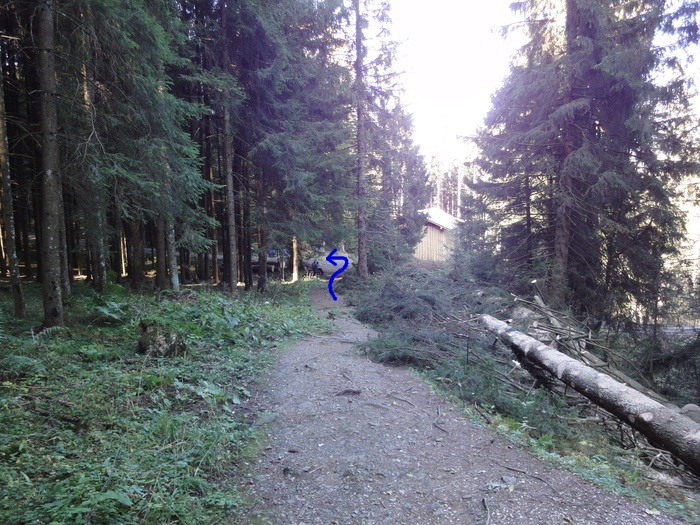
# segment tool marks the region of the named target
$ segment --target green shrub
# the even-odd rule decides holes
[[[78,284],[65,312],[67,327],[31,334],[26,327],[35,326],[42,307],[33,294],[42,290],[28,286],[30,319],[22,322],[0,317],[5,333],[23,334],[6,338],[8,343],[0,352],[0,524],[160,524],[176,522],[192,524],[237,523],[244,510],[245,496],[240,492],[240,464],[256,445],[252,424],[243,408],[257,379],[273,357],[272,349],[286,341],[329,326],[310,309],[305,286],[284,285],[269,295],[249,294],[231,297],[207,290],[142,296],[115,285],[114,292],[101,296]],[[159,324],[182,335],[188,354],[170,357],[137,355],[138,324],[145,319],[156,319]]]

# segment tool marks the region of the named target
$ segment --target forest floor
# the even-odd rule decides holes
[[[253,400],[266,441],[249,474],[250,490],[256,501],[245,522],[250,524],[299,525],[391,524],[396,525],[465,524],[585,524],[652,525],[685,523],[619,495],[606,491],[565,470],[560,469],[470,420],[459,407],[434,394],[428,385],[409,369],[373,363],[356,348],[356,344],[374,336],[374,331],[354,319],[340,296],[335,303],[324,288],[311,290],[313,304],[320,314],[334,318],[335,330],[332,334],[307,338],[283,352]]]

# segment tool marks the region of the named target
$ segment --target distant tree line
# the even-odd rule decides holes
[[[277,0],[262,3],[255,0],[10,0],[0,5],[0,101],[0,167],[2,171],[2,271],[12,277],[17,315],[24,315],[21,278],[43,282],[45,327],[63,324],[63,300],[76,274],[85,275],[100,292],[112,275],[125,275],[132,286],[141,287],[147,276],[147,253],[154,253],[156,288],[176,288],[192,267],[199,280],[255,286],[254,267],[258,267],[257,288],[266,290],[266,259],[269,249],[296,249],[298,245],[347,242],[352,250],[360,240],[367,255],[362,270],[377,269],[410,252],[422,229],[420,210],[428,199],[426,167],[412,140],[412,120],[402,107],[393,66],[394,46],[388,37],[374,40],[368,53],[367,31],[384,36],[389,22],[387,6],[355,0]]]

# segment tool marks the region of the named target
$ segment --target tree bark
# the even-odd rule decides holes
[[[619,418],[643,434],[656,446],[663,447],[689,466],[694,471],[700,475],[700,424],[652,399],[632,388],[540,342],[533,338],[513,329],[506,323],[484,314],[480,319],[488,329],[509,345],[518,356],[522,356],[535,363],[590,400]]]
[[[214,284],[218,284],[220,281],[220,275],[218,263],[218,245],[217,230],[214,226],[209,229],[210,239],[212,243],[210,251],[211,274],[211,279]],[[215,190],[208,191],[209,197],[209,201],[210,217],[216,222],[218,222],[216,216],[216,205]],[[210,182],[214,183],[213,173],[210,169]]]
[[[554,222],[553,263],[549,302],[558,305],[564,304],[569,286],[569,251],[571,240],[573,197],[573,183],[572,176],[567,165],[567,160],[579,145],[581,125],[575,121],[576,117],[572,115],[563,126],[562,133],[562,148],[559,175],[554,195],[554,203],[555,213]],[[578,40],[581,36],[591,36],[585,33],[590,30],[577,3],[572,0],[566,0],[566,21],[565,26],[566,52],[570,62],[574,61]],[[571,63],[567,71],[567,88],[566,103],[572,103],[577,97],[573,92],[579,81]]]
[[[266,243],[265,230],[261,227],[259,227],[259,232],[258,239],[259,243],[258,256],[258,278],[257,291],[264,294],[267,290],[267,260],[268,260]]]
[[[292,276],[291,278],[292,282],[296,282],[299,277],[299,270],[298,266],[299,262],[298,255],[298,241],[296,235],[292,239],[292,251],[291,256]]]
[[[72,292],[72,271],[69,256],[67,234],[67,227],[65,211],[66,207],[64,202],[60,171],[59,174],[59,203],[58,207],[59,213],[59,238],[60,270],[62,293],[69,296]]]
[[[26,305],[23,293],[18,259],[16,251],[16,235],[14,221],[14,212],[9,155],[9,146],[7,134],[6,115],[4,100],[4,82],[2,68],[0,65],[0,177],[2,181],[2,209],[4,225],[3,234],[4,252],[9,270],[14,302],[14,315],[19,318],[24,318],[26,314]]]
[[[127,243],[127,257],[128,261],[127,268],[128,277],[130,278],[132,288],[138,289],[142,286],[145,280],[145,260],[143,224],[138,220],[132,220],[128,222]]]
[[[104,210],[98,209],[94,216],[96,220],[95,230],[99,230],[93,236],[90,246],[90,250],[92,254],[92,277],[95,290],[99,293],[104,293],[105,286],[107,282],[107,261],[105,245],[106,243],[105,236],[107,221]]]
[[[242,210],[242,216],[243,264],[243,271],[245,290],[249,291],[253,285],[252,248],[253,243],[252,218],[252,208],[250,172],[249,167],[244,167]]]
[[[267,246],[266,221],[266,209],[267,203],[266,196],[265,173],[265,168],[261,168],[258,183],[258,207],[260,211],[260,215],[258,229],[258,276],[257,291],[264,294],[267,290],[267,258],[268,250]]]
[[[82,207],[89,225],[85,230],[85,235],[89,244],[92,262],[91,268],[94,289],[99,293],[103,293],[107,280],[108,255],[107,244],[108,227],[106,197],[105,193],[100,185],[100,177],[99,168],[96,164],[89,166],[84,178],[84,193],[82,197]],[[94,32],[94,19],[91,7],[87,6],[84,13],[84,24],[91,29],[83,33],[82,42],[84,52],[81,70],[84,108],[84,121],[87,130],[94,130],[95,126],[94,117],[96,113],[94,92],[93,63],[93,41],[88,35]],[[88,140],[91,147],[95,146],[92,136]]]
[[[156,270],[155,287],[159,290],[165,290],[169,288],[169,284],[167,268],[166,243],[166,235],[165,231],[166,227],[166,222],[165,218],[161,216],[154,221],[154,226],[156,229]]]
[[[166,234],[166,246],[168,269],[170,280],[170,289],[176,291],[180,291],[180,283],[177,265],[176,240],[175,231],[172,218],[165,218],[164,223]]]
[[[364,68],[363,20],[360,9],[360,0],[354,0],[354,5],[356,20],[356,46],[355,79],[357,127],[357,197],[358,201],[357,218],[357,232],[358,254],[357,270],[359,277],[364,279],[368,277],[367,245],[367,224],[366,185],[366,149],[365,126],[365,101]]]
[[[555,197],[555,204],[556,208],[554,226],[554,245],[552,279],[549,297],[550,304],[561,305],[565,303],[568,286],[568,274],[569,248],[571,236],[571,210],[572,182],[569,174],[561,172]],[[566,147],[566,151],[571,152],[571,147]]]
[[[224,99],[223,108],[223,166],[225,174],[226,196],[227,230],[228,241],[226,246],[227,258],[227,267],[224,273],[228,276],[230,293],[235,293],[237,289],[238,277],[238,251],[236,225],[235,200],[233,169],[233,137],[231,131],[231,112],[228,99]],[[221,4],[222,44],[222,67],[225,72],[229,72],[228,37],[226,19],[227,1],[223,0]]]
[[[61,260],[62,200],[61,196],[60,161],[58,138],[58,125],[56,96],[57,88],[56,79],[54,39],[55,35],[54,18],[54,5],[52,0],[40,0],[38,7],[38,15],[39,77],[41,104],[42,162],[42,241],[41,248],[44,320],[44,327],[63,326],[63,320]]]
[[[32,246],[30,241],[31,225],[29,205],[32,201],[33,195],[32,184],[26,184],[24,190],[20,192],[20,202],[23,198],[28,203],[20,209],[17,216],[20,233],[19,238],[21,242],[21,256],[24,268],[25,278],[30,281],[34,279],[34,272],[32,266]]]

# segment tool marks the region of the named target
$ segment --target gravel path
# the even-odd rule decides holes
[[[259,421],[268,437],[268,445],[251,471],[251,490],[258,503],[247,518],[249,524],[300,525],[378,525],[483,524],[490,525],[610,524],[621,525],[667,525],[684,523],[624,498],[601,490],[572,473],[560,470],[466,419],[458,409],[436,395],[409,370],[373,363],[356,350],[355,344],[376,334],[351,317],[341,298],[335,304],[324,289],[311,293],[315,305],[322,314],[335,313],[335,333],[306,339],[285,351],[272,371],[265,391],[256,396],[255,405],[263,413]]]

